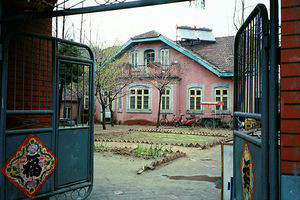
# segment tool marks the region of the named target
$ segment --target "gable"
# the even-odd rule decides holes
[[[151,42],[160,41],[167,45],[168,46],[176,50],[189,58],[193,60],[208,70],[215,74],[219,77],[232,77],[234,73],[226,71],[223,71],[213,64],[191,51],[179,45],[165,37],[161,35],[157,36],[151,37],[138,37],[132,38],[123,45],[120,50],[115,56],[116,57],[120,56],[122,54],[136,44],[140,43]]]

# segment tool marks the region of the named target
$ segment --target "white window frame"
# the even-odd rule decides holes
[[[72,110],[70,109],[73,109],[69,106],[65,106],[64,109],[64,118],[67,119],[72,119],[71,113],[72,115]]]
[[[122,112],[122,108],[123,102],[122,103],[123,97],[123,95],[121,94],[123,94],[121,90],[118,95],[117,101],[118,101],[117,107],[118,106],[117,110],[118,112]]]
[[[160,49],[160,63],[162,67],[162,69],[165,69],[169,67],[170,63],[170,49],[168,48],[164,48]]]
[[[90,96],[86,95],[84,97],[84,109],[87,110],[89,109],[89,97]]]
[[[171,101],[172,96],[171,92],[171,88],[165,88],[163,92],[162,90],[161,103],[161,111],[163,112],[167,112],[171,111],[171,106],[172,108]],[[169,107],[168,109],[166,108],[167,104],[168,103]],[[168,98],[168,101],[167,100]]]
[[[136,49],[129,52],[129,63],[132,67],[133,72],[134,71],[138,70],[139,60],[139,51],[140,50]]]

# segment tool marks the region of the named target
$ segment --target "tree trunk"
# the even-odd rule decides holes
[[[78,95],[77,97],[77,119],[76,122],[78,126],[81,122],[81,99]]]
[[[161,106],[161,101],[162,93],[160,89],[159,91],[159,101],[158,110],[157,119],[156,128],[159,128],[160,124],[159,125],[160,120],[160,116]]]
[[[60,118],[61,111],[62,97],[63,89],[64,85],[64,82],[65,81],[61,80],[59,91],[59,105],[58,118]]]
[[[65,19],[66,19],[64,15],[63,17],[63,21],[62,34],[62,39],[65,39]],[[65,10],[65,2],[64,0],[63,7]]]
[[[103,130],[106,130],[105,117],[105,104],[101,103],[102,109],[102,124]]]
[[[109,104],[109,108],[111,115],[111,120],[110,118],[111,126],[114,127],[114,112],[112,108],[112,103]]]
[[[104,130],[106,130],[105,119],[105,106],[106,106],[102,96],[101,90],[100,88],[102,87],[97,86],[96,89],[97,92],[96,95],[99,94],[99,98],[97,97],[98,101],[101,105],[102,117],[102,123],[101,121],[103,129]]]
[[[56,32],[56,38],[58,38],[58,17],[55,18]],[[56,12],[58,9],[58,5],[56,8]]]
[[[81,14],[80,28],[80,43],[82,43],[82,36],[83,22],[83,14]],[[82,9],[84,5],[84,2],[82,2]]]

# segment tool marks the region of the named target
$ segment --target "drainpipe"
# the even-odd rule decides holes
[[[278,69],[280,57],[279,50],[278,45],[279,47],[278,33],[279,35],[278,26],[279,22],[278,11],[278,0],[270,0],[270,51],[269,53],[270,57],[269,80],[269,188],[270,200],[279,200],[279,167],[278,156],[279,158],[278,149],[278,130],[279,126],[278,125],[279,121],[278,112]]]

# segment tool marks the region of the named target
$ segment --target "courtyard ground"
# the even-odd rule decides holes
[[[157,200],[172,200],[176,199],[183,200],[212,200],[221,199],[221,146],[217,145],[211,148],[203,149],[180,146],[170,146],[174,152],[178,150],[187,153],[186,157],[179,158],[168,163],[160,165],[154,170],[148,170],[139,175],[136,173],[138,169],[152,162],[151,160],[129,156],[116,155],[111,152],[95,152],[94,157],[94,189],[89,199],[118,200]],[[102,134],[107,138],[109,134],[111,139],[118,138],[122,132],[126,133],[130,129],[137,129],[146,128],[150,129],[155,127],[133,126],[116,126],[114,129],[108,126],[108,130],[102,130],[98,124],[95,129],[95,135]],[[106,142],[105,147],[121,147],[136,148],[137,143],[111,142]],[[215,133],[230,134],[231,130],[206,130]],[[195,132],[195,130],[187,129],[191,132]]]

